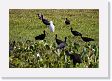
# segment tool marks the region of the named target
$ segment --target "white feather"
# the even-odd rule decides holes
[[[54,32],[55,30],[55,26],[54,26],[52,21],[50,21],[50,23],[49,27],[51,32]]]

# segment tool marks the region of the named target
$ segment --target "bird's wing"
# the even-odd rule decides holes
[[[65,47],[65,43],[60,43],[58,46],[58,48],[62,48]]]
[[[56,42],[60,43],[64,42],[62,40],[58,39],[56,39]]]

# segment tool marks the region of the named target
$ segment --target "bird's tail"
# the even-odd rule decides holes
[[[93,39],[91,39],[91,41],[96,41]]]

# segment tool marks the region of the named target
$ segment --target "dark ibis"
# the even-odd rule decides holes
[[[65,41],[64,41],[58,45],[57,49],[64,49],[67,44],[66,41],[67,37],[65,37]]]
[[[36,15],[38,16],[38,17],[41,21],[42,18],[40,13]]]
[[[76,63],[82,63],[81,55],[76,53],[75,54],[71,54],[67,49],[65,52],[65,54],[68,56],[70,56],[70,58],[73,62],[74,65],[76,65]]]
[[[41,15],[42,21],[45,25],[50,25],[50,22],[46,19],[42,16],[44,15]]]
[[[95,41],[94,40],[94,39],[86,37],[82,37],[81,35],[82,40],[85,42]]]
[[[35,37],[35,40],[44,40],[46,35],[45,33],[45,29],[43,32],[44,33]]]
[[[57,35],[56,33],[55,38],[57,45],[58,45],[63,42],[65,42],[59,39],[57,39]],[[68,37],[65,37],[65,41],[66,43],[66,38]]]
[[[81,33],[77,31],[73,31],[73,28],[71,28],[71,33],[75,36],[82,36],[82,34]]]
[[[65,23],[66,25],[70,25],[70,19],[69,21],[66,17]]]

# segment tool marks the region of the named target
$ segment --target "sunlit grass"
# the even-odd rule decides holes
[[[29,10],[21,9],[16,10],[14,9],[10,9],[9,12],[9,41],[16,41],[16,44],[14,48],[10,53],[9,55],[10,67],[19,68],[74,68],[72,67],[80,68],[98,68],[99,64],[99,11],[97,10],[72,10],[74,9],[66,10],[43,10],[40,9],[36,10]],[[58,34],[58,38],[62,40],[64,40],[65,35],[68,38],[67,41],[68,46],[67,44],[66,50],[73,51],[74,54],[75,52],[81,54],[81,55],[83,62],[80,64],[77,63],[75,67],[69,57],[65,55],[64,50],[60,50],[59,53],[56,49],[55,34]],[[50,32],[49,28],[46,27],[38,18],[36,14],[38,13],[43,13],[45,17],[46,18],[53,21],[55,26],[55,31],[54,33]],[[95,41],[89,43],[85,43],[80,37],[75,37],[71,34],[70,29],[72,26],[73,30],[76,30],[80,32],[85,36],[93,38]],[[44,32],[43,31],[44,29],[47,33],[47,35],[44,42],[37,41],[36,42],[34,37]],[[71,25],[70,26],[66,26],[64,22],[64,21],[66,17],[71,21]],[[75,45],[74,46],[74,41],[77,44]],[[30,40],[29,42],[25,42],[28,40]],[[39,53],[39,57],[38,55]]]

